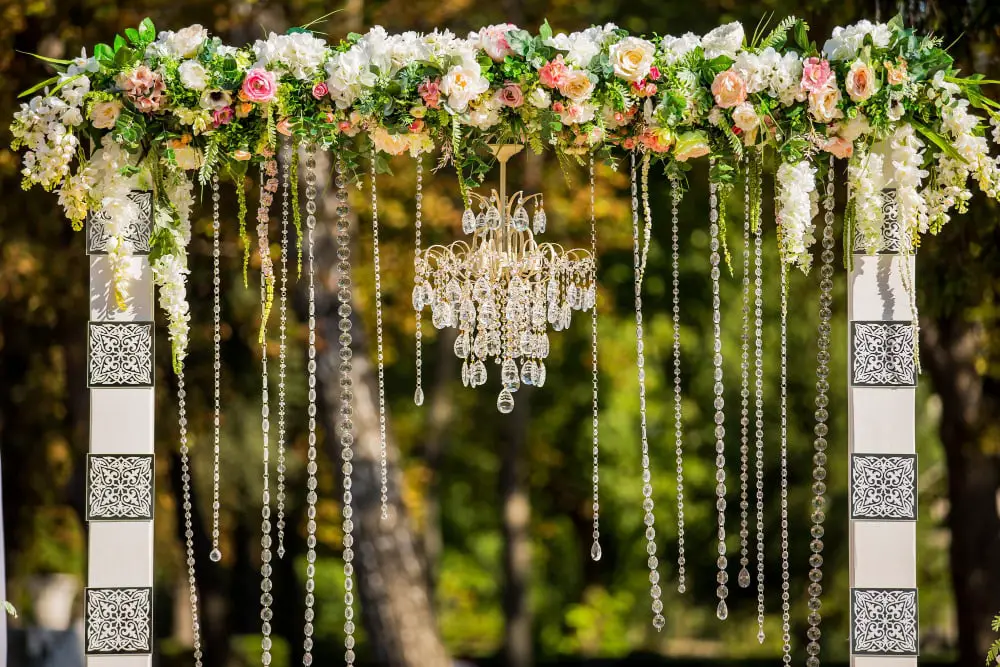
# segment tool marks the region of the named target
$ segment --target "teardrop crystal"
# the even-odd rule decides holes
[[[490,206],[487,210],[485,217],[485,222],[487,227],[492,230],[498,229],[501,225],[501,217],[500,212],[495,206]]]
[[[216,563],[221,561],[222,557],[221,551],[217,547],[210,552],[209,557],[211,561]]]
[[[523,206],[519,206],[515,212],[512,222],[514,228],[518,231],[527,231],[530,222],[528,213]]]
[[[536,366],[535,362],[529,359],[523,363],[521,371],[521,382],[525,385],[533,385],[535,381],[536,371]]]
[[[540,234],[545,232],[547,223],[547,217],[545,211],[540,207],[535,210],[533,224],[533,232],[536,234]]]
[[[546,368],[544,362],[538,361],[537,368],[535,374],[535,386],[540,388],[544,386],[546,378]]]
[[[717,607],[717,619],[725,621],[728,617],[728,606],[724,600],[720,600],[720,601]]]
[[[475,232],[476,226],[476,216],[471,208],[466,208],[462,217],[462,224],[463,232],[467,234],[471,234]]]
[[[763,630],[762,629],[758,631],[757,638],[759,644],[763,644],[765,640],[765,634]]]
[[[592,546],[591,551],[591,556],[592,560],[596,562],[601,560],[602,555],[602,551],[599,542],[595,541]]]
[[[422,406],[424,402],[424,393],[422,387],[417,386],[415,390],[414,398],[414,402],[416,406]]]
[[[746,567],[742,567],[738,575],[738,583],[741,588],[749,588],[751,581],[750,574]]]
[[[511,392],[517,391],[520,386],[520,379],[517,366],[513,359],[509,358],[504,360],[501,369],[501,381],[505,389]]]
[[[497,402],[497,407],[500,413],[507,414],[511,413],[514,408],[514,399],[510,391],[505,388],[499,394]]]
[[[413,288],[412,295],[412,305],[415,311],[421,312],[426,304],[424,300],[424,291],[422,285],[417,285]]]

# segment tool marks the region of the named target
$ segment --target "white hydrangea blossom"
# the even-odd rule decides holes
[[[660,46],[664,62],[669,65],[673,65],[701,44],[701,38],[693,33],[689,32],[679,37],[669,36],[663,37]]]
[[[809,268],[813,259],[808,249],[815,243],[815,227],[813,220],[818,208],[818,194],[816,190],[815,169],[809,161],[804,160],[796,163],[785,162],[780,165],[776,175],[777,185],[778,223],[781,228],[781,240],[783,255],[786,262],[799,266],[806,272]]]
[[[722,55],[735,58],[738,51],[742,48],[745,34],[743,27],[740,22],[733,22],[713,29],[701,39],[701,45],[704,50],[706,58],[710,60]]]
[[[855,227],[862,240],[862,245],[867,253],[874,254],[882,248],[884,216],[882,191],[885,185],[883,156],[879,152],[858,150],[849,164],[848,177],[851,196],[855,214]]]
[[[617,27],[614,23],[609,23],[603,26],[594,26],[585,30],[568,34],[562,33],[555,34],[544,43],[566,53],[564,57],[567,63],[582,68],[587,68],[595,57],[599,55],[605,47],[609,37]]]
[[[306,32],[299,32],[290,34],[270,34],[267,40],[257,40],[253,46],[257,61],[254,67],[265,69],[286,71],[298,80],[306,81],[312,79],[316,71],[323,63],[326,56],[326,41]]]

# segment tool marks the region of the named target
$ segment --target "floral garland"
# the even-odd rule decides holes
[[[68,217],[77,228],[92,211],[105,210],[114,222],[128,215],[126,190],[137,180],[151,184],[159,206],[151,259],[169,320],[176,361],[183,358],[188,318],[184,290],[192,182],[225,172],[237,183],[244,229],[244,186],[249,163],[270,164],[280,135],[338,150],[348,169],[357,169],[357,156],[373,144],[378,153],[419,155],[436,149],[458,169],[462,189],[480,182],[491,165],[486,143],[515,141],[577,159],[594,152],[641,151],[682,181],[691,158],[713,156],[712,180],[726,193],[748,148],[771,149],[778,158],[779,230],[785,261],[807,270],[811,263],[817,170],[828,154],[850,159],[851,215],[870,252],[879,249],[881,188],[896,187],[903,224],[914,246],[922,233],[938,231],[970,199],[969,179],[992,198],[1000,197],[1000,168],[986,137],[1000,142],[1000,106],[981,93],[982,76],[960,77],[938,39],[915,34],[898,20],[837,28],[821,49],[809,39],[805,22],[789,17],[769,32],[760,28],[749,38],[739,22],[722,26],[706,34],[641,38],[611,24],[572,33],[554,33],[546,22],[536,36],[511,24],[491,25],[462,39],[448,31],[391,35],[379,26],[332,46],[302,27],[243,47],[227,46],[199,25],[158,33],[149,20],[72,61],[47,59],[59,72],[25,93],[44,92],[23,105],[12,125],[15,148],[23,148],[23,183],[57,191]],[[112,263],[121,295],[126,288],[128,246],[112,223]]]

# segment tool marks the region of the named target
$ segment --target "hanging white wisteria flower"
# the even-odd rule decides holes
[[[897,208],[902,243],[909,246],[918,233],[926,233],[928,226],[927,205],[921,192],[923,180],[928,177],[929,172],[922,168],[925,144],[917,137],[912,125],[903,125],[895,131],[890,144],[893,173],[897,194]]]
[[[776,173],[778,216],[783,261],[799,266],[804,272],[809,270],[813,258],[809,251],[815,240],[813,219],[818,211],[818,207],[815,176],[817,172],[810,162],[804,160],[799,162],[785,162],[780,165]]]
[[[189,273],[186,249],[191,237],[190,214],[194,203],[192,182],[181,172],[171,174],[166,184],[166,196],[167,204],[154,207],[154,234],[169,251],[152,259],[151,266],[155,283],[159,288],[159,303],[168,320],[168,335],[171,342],[173,364],[176,370],[182,366],[187,353],[190,311],[187,295],[187,277]]]
[[[848,177],[852,203],[854,207],[854,221],[856,233],[860,236],[863,247],[867,253],[872,254],[882,249],[884,216],[882,191],[885,184],[883,156],[879,152],[858,150],[849,164]]]

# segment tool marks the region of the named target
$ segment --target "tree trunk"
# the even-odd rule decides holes
[[[380,506],[380,446],[377,384],[364,329],[360,321],[355,321],[353,330],[354,448],[352,483],[357,580],[363,620],[378,661],[389,667],[448,667],[451,663],[441,640],[427,586],[426,568],[418,553],[417,543],[399,493],[402,480],[398,466],[398,452],[390,430],[387,436],[389,471],[389,518],[382,521]],[[336,248],[333,234],[336,204],[332,188],[325,188],[315,231],[317,348],[317,379],[323,404],[327,451],[332,464],[340,468],[340,447],[335,437],[339,394],[338,321],[336,291]],[[320,187],[331,169],[325,155],[317,155]],[[359,255],[356,246],[351,255]]]
[[[963,320],[942,318],[936,321],[923,320],[921,326],[922,358],[942,403],[940,434],[947,460],[950,507],[948,523],[951,530],[950,554],[952,579],[958,618],[959,664],[975,664],[982,659],[994,637],[989,622],[1000,609],[1000,517],[998,513],[998,492],[1000,488],[1000,464],[995,453],[990,453],[990,431],[996,428],[996,388],[984,393],[984,379],[975,366],[981,358],[986,335],[981,326]]]

